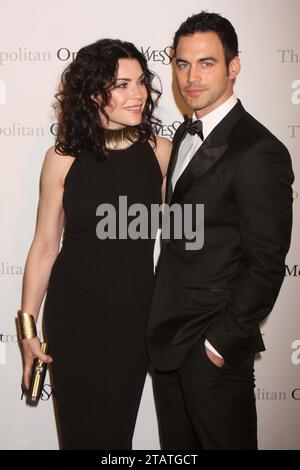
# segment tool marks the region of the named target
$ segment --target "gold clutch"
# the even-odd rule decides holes
[[[46,373],[47,369],[47,363],[46,363],[40,359],[36,358],[33,363],[30,383],[29,392],[29,398],[33,403],[37,404],[42,394],[43,387]],[[45,341],[41,345],[41,350],[43,354],[48,354],[48,345]]]

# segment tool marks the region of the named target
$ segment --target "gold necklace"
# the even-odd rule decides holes
[[[125,127],[118,129],[104,129],[105,145],[106,149],[113,150],[123,150],[128,148],[138,141],[140,136],[138,129],[134,127]]]

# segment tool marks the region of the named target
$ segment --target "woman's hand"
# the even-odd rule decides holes
[[[40,359],[49,364],[54,360],[50,355],[43,354],[41,350],[41,344],[38,337],[36,337],[32,339],[23,339],[21,343],[22,343],[23,362],[23,382],[27,391],[29,388],[30,380],[31,376],[31,372],[34,360],[36,357]]]

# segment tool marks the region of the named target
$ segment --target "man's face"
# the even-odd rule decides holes
[[[179,40],[176,50],[176,78],[179,90],[184,100],[188,106],[192,108],[198,118],[202,117],[218,107],[232,95],[234,78],[238,75],[240,68],[239,57],[234,57],[227,68],[226,64],[223,46],[218,36],[215,32],[198,32],[189,36],[182,36]]]

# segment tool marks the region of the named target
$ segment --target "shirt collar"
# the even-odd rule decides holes
[[[203,134],[205,140],[212,131],[229,112],[236,104],[238,101],[236,96],[233,93],[227,100],[218,107],[206,115],[201,118],[203,126]],[[195,113],[193,113],[192,118],[193,121],[198,120]]]

